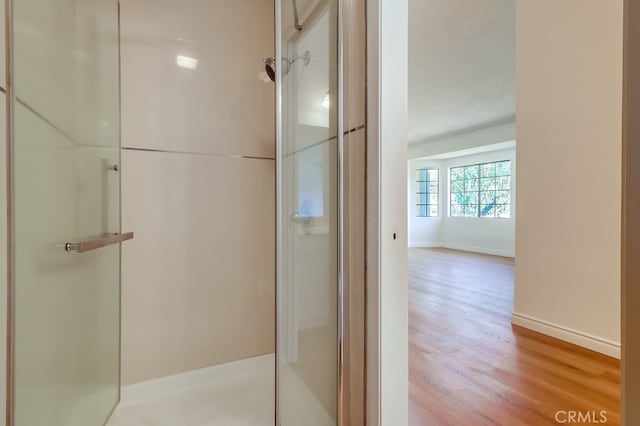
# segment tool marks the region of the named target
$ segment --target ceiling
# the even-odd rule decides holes
[[[428,142],[446,136],[480,128],[511,120],[515,117],[515,0],[409,0],[409,143]]]

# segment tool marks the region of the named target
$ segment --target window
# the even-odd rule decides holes
[[[511,161],[502,161],[450,168],[450,217],[456,217],[507,218],[511,218]]]
[[[417,170],[417,199],[416,203],[417,207],[417,217],[437,217],[439,213],[438,211],[439,199],[439,169],[434,169],[425,168]]]

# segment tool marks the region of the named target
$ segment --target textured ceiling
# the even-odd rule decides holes
[[[433,140],[440,136],[463,132],[468,129],[478,128],[512,119],[515,115],[515,0],[409,0],[409,142],[414,143]]]

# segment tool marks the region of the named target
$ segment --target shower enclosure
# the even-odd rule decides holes
[[[339,153],[342,140],[340,115],[339,70],[338,0],[309,2],[306,8],[297,8],[297,1],[282,1],[277,15],[276,52],[278,58],[310,58],[306,61],[276,60],[276,76],[278,99],[277,129],[279,143],[277,147],[278,169],[278,294],[277,365],[278,414],[281,425],[336,425],[338,416],[341,323],[340,296],[340,209]],[[302,9],[306,12],[304,16],[297,15]]]
[[[9,74],[9,125],[12,132],[12,215],[11,312],[10,381],[12,388],[8,406],[9,416],[15,426],[35,426],[56,425],[83,426],[104,424],[119,399],[119,321],[120,243],[132,235],[120,233],[120,186],[118,13],[115,2],[99,0],[76,2],[50,2],[42,0],[13,1],[12,27],[8,30],[12,63]]]
[[[277,365],[278,417],[281,425],[365,425],[365,185],[365,0],[293,0],[276,1],[276,58],[290,58],[280,69],[275,61],[277,89],[278,175],[278,292]]]
[[[149,369],[138,375],[122,366],[122,343],[136,354],[137,369],[148,356],[161,356],[161,347],[174,349],[172,364],[156,362],[167,377],[187,362],[179,355],[201,347],[203,353],[217,350],[217,342],[201,342],[208,335],[228,339],[248,356],[275,356],[275,394],[264,395],[274,409],[273,426],[364,425],[364,0],[255,0],[234,4],[234,11],[251,17],[254,10],[275,10],[275,53],[272,58],[254,57],[255,70],[232,70],[236,61],[246,59],[242,48],[233,53],[235,60],[211,61],[211,42],[220,51],[234,48],[234,38],[205,40],[181,37],[179,24],[156,38],[157,15],[171,23],[172,1],[158,2],[147,22],[144,2],[105,0],[7,0],[7,61],[9,214],[7,426],[105,426],[121,400],[122,382],[157,379]],[[163,225],[161,219],[123,230],[132,223],[123,208],[141,207],[132,217],[167,214],[161,206],[175,207],[176,199],[186,209],[203,209],[190,216],[205,221],[219,204],[228,215],[241,210],[241,218],[259,217],[274,224],[243,224],[242,235],[225,229],[233,244],[234,263],[256,262],[248,277],[261,273],[259,286],[248,279],[236,283],[227,271],[196,294],[227,295],[228,305],[246,295],[252,299],[240,308],[231,308],[216,322],[194,308],[205,306],[207,301],[174,292],[192,290],[212,270],[232,267],[221,254],[198,251],[196,268],[187,254],[191,246],[211,248],[230,243],[221,240],[210,246],[206,239],[221,236],[226,223],[216,223],[216,230],[198,232],[169,217],[172,229],[152,228]],[[254,334],[269,341],[251,346],[229,333],[202,333],[208,328],[226,327],[224,320],[236,322],[273,315],[273,303],[249,319],[246,312],[273,296],[273,266],[251,256],[276,234],[275,314],[269,334],[276,330],[273,346],[265,325],[245,324]],[[264,138],[264,125],[247,116],[244,124],[254,122],[241,147],[230,136],[237,136],[237,127],[215,140],[210,127],[223,121],[213,108],[225,108],[223,117],[231,117],[239,111],[258,111],[272,89],[275,81],[276,132]],[[162,302],[164,309],[149,309],[144,319],[122,318],[141,303],[152,304],[158,300],[139,293],[137,303],[122,300],[132,284],[150,276],[148,286],[160,285],[166,269],[181,261],[185,263],[175,269],[188,275]],[[156,116],[151,101],[136,110],[130,100],[144,98],[144,86],[131,83],[152,74],[158,65],[172,67],[161,85],[173,102],[167,116]],[[178,323],[162,346],[149,341],[149,336],[162,333],[167,326],[159,325],[141,341],[136,341],[139,325],[153,322],[165,313],[194,314]],[[178,149],[163,139],[163,120],[181,121],[172,135],[185,139]],[[188,0],[193,13],[230,10],[229,3],[212,1],[205,4]],[[212,191],[211,200],[188,199],[180,184]],[[164,254],[181,251],[148,274],[134,268],[159,264],[150,247]],[[263,211],[274,200],[264,188],[272,175],[275,167],[275,212]],[[216,78],[216,72],[245,81],[243,91]],[[229,351],[211,356],[221,364],[234,360]],[[180,331],[196,327],[201,333],[181,340]],[[182,230],[199,241],[170,240]],[[195,85],[214,78],[206,94]],[[228,424],[229,419],[206,418],[207,424]],[[259,171],[260,185],[245,175]],[[187,373],[204,367],[202,356]],[[260,233],[260,244],[242,245]],[[128,21],[122,21],[122,7],[130,7]],[[223,170],[239,182],[224,182]],[[255,33],[241,40],[251,45]],[[136,197],[141,187],[147,197]],[[161,185],[148,181],[165,179]]]

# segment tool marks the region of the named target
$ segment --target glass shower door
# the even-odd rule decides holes
[[[339,142],[338,79],[338,0],[284,0],[277,2],[279,13],[276,71],[279,97],[278,120],[278,176],[279,224],[277,381],[278,393],[278,419],[281,426],[326,426],[338,424],[339,294],[339,235],[338,146]]]
[[[118,5],[117,0],[13,0],[14,105],[13,212],[14,245],[12,393],[12,418],[14,426],[103,426],[119,400],[120,242],[132,236],[120,233],[120,183]]]

